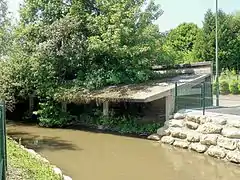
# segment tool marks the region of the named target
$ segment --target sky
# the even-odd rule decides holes
[[[195,23],[201,27],[205,12],[209,9],[211,9],[215,12],[215,0],[155,0],[156,3],[161,5],[161,9],[162,8],[164,12],[162,16],[155,23],[159,25],[160,31],[163,32],[171,29],[174,28],[180,24],[184,22],[191,22]],[[231,13],[240,10],[240,0],[218,0],[219,2],[219,8],[223,10],[227,13]],[[14,13],[13,14],[16,18],[18,13],[17,12],[19,8],[19,3],[23,1],[21,0],[8,0],[9,10]]]

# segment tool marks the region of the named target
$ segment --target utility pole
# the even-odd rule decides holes
[[[216,0],[216,10],[215,21],[216,27],[215,36],[216,34],[215,40],[216,40],[215,42],[216,46],[215,55],[216,71],[216,86],[217,84],[216,91],[216,106],[219,106],[219,67],[218,52],[218,0]]]

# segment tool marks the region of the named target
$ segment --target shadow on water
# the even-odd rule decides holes
[[[140,134],[126,133],[122,133],[110,130],[104,129],[100,129],[89,127],[82,125],[76,125],[74,126],[68,126],[64,127],[64,129],[71,130],[81,131],[86,132],[94,133],[99,134],[97,133],[104,134],[108,134],[118,136],[124,137],[128,137],[142,139],[147,139],[147,137],[151,134]]]
[[[8,136],[12,137],[14,140],[18,142],[21,141],[20,143],[26,147],[29,148],[33,149],[37,151],[46,150],[56,151],[57,150],[84,150],[74,145],[68,141],[62,140],[61,139],[57,137],[39,136],[28,133],[22,132],[15,130],[13,131],[8,131]]]

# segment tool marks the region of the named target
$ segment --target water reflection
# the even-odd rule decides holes
[[[80,179],[89,180],[97,179],[100,180],[144,180],[158,180],[160,179],[167,180],[238,180],[240,176],[240,167],[217,160],[204,155],[191,152],[190,154],[187,150],[177,149],[173,147],[146,140],[134,138],[117,136],[113,135],[80,131],[76,130],[50,129],[40,128],[35,126],[17,125],[8,125],[8,134],[16,139],[21,138],[23,144],[30,148],[33,148],[52,162],[63,169],[66,174],[71,176],[76,180]]]

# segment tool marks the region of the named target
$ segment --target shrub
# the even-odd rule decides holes
[[[49,101],[45,103],[39,103],[40,108],[41,109],[37,111],[37,115],[39,116],[39,122],[40,126],[49,127],[62,127],[68,124],[68,123],[70,119],[70,115],[66,112],[62,112],[62,110],[60,104],[50,101]]]
[[[220,82],[219,86],[220,84],[219,90],[220,88],[220,93],[223,94],[229,94],[229,85],[227,81],[225,80],[220,81]]]
[[[215,80],[213,83],[213,94],[216,94],[217,90],[217,84]]]
[[[231,94],[239,94],[239,88],[238,90],[239,82],[236,80],[232,80],[229,85],[229,89]]]

